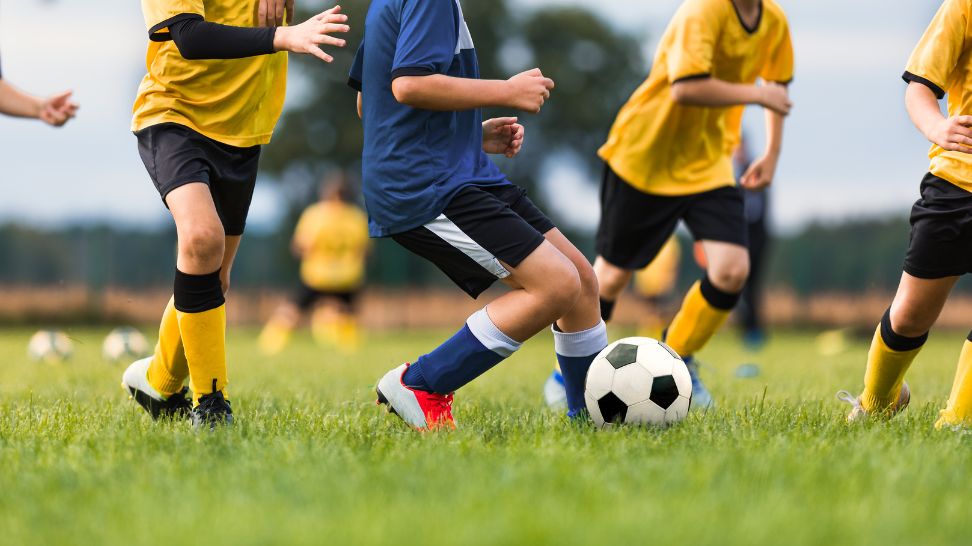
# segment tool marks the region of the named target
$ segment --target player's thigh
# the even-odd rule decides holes
[[[632,271],[640,269],[652,262],[672,235],[686,210],[688,198],[680,196],[664,196],[649,194],[636,189],[621,178],[606,165],[601,187],[601,215],[596,237],[596,248],[598,255],[608,263],[618,268]]]
[[[165,200],[176,226],[180,242],[199,239],[211,241],[222,240],[224,236],[222,224],[210,191],[208,184],[200,182],[191,182],[179,186],[165,195]]]
[[[936,279],[924,279],[913,276],[906,272],[902,276],[890,310],[892,328],[899,334],[910,337],[915,337],[923,335],[934,325],[959,277],[955,276]]]

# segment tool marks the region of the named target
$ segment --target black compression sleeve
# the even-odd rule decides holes
[[[184,58],[190,60],[217,59],[234,59],[274,53],[273,41],[276,28],[250,28],[229,26],[208,22],[201,19],[194,18],[177,21],[169,27],[172,39]]]

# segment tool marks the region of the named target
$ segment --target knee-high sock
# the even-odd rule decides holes
[[[281,352],[288,344],[292,333],[292,329],[289,320],[285,320],[275,316],[270,318],[264,327],[258,339],[258,345],[261,351],[265,355],[272,356]]]
[[[606,326],[602,319],[596,326],[583,331],[568,333],[559,330],[556,325],[552,326],[556,356],[564,381],[568,406],[568,415],[572,417],[578,415],[585,407],[584,395],[586,375],[594,359],[608,344]]]
[[[691,286],[680,309],[667,330],[665,342],[681,356],[688,357],[693,355],[704,346],[724,323],[741,295],[724,292],[715,287],[707,277]]]
[[[942,411],[937,423],[937,427],[952,425],[972,425],[972,332],[964,344],[960,355],[952,390],[946,408]]]
[[[177,271],[176,276],[174,301],[189,371],[190,385],[193,392],[194,404],[198,404],[199,397],[221,390],[226,397],[227,373],[225,346],[226,318],[225,303],[218,271],[205,275],[190,275]]]
[[[164,311],[159,331],[159,338],[152,361],[148,369],[147,375],[148,383],[166,398],[180,390],[189,374],[188,364],[183,347],[176,310],[174,304],[174,297],[170,299]]]
[[[901,389],[905,373],[927,340],[928,334],[912,338],[898,334],[891,329],[890,310],[885,313],[875,333],[868,355],[867,368],[865,374],[865,387],[861,397],[861,405],[867,412],[879,412],[889,410],[897,400]]]
[[[489,317],[486,307],[470,316],[463,328],[442,344],[431,352],[420,357],[417,362],[409,367],[403,377],[404,384],[415,389],[442,394],[449,394],[475,379],[515,352],[522,345],[498,329]]]

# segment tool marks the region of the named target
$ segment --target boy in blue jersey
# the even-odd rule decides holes
[[[378,401],[416,429],[454,428],[451,407],[454,392],[511,355],[527,339],[552,324],[557,356],[565,375],[570,416],[578,415],[584,408],[584,379],[593,357],[607,345],[607,333],[599,312],[597,281],[589,262],[529,199],[523,190],[509,182],[486,153],[516,156],[523,143],[524,129],[514,117],[482,121],[481,107],[504,107],[537,114],[555,85],[536,68],[505,80],[481,80],[472,38],[457,0],[375,0],[368,11],[364,39],[355,59],[349,84],[358,90],[358,107],[364,124],[363,183],[372,237],[388,237],[433,263],[474,299],[499,278],[512,289],[472,315],[456,334],[412,364],[404,364],[388,372],[377,384]]]

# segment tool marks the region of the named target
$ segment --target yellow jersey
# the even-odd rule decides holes
[[[694,194],[736,184],[731,156],[739,142],[744,106],[710,107],[680,105],[672,98],[671,87],[676,82],[693,78],[710,77],[734,83],[753,84],[758,80],[786,83],[793,78],[793,52],[787,20],[780,6],[774,0],[762,0],[755,28],[746,28],[732,0],[686,0],[677,11],[661,39],[649,77],[622,108],[599,155],[623,179],[636,188],[647,193],[672,196]]]
[[[313,289],[323,291],[345,291],[358,288],[364,280],[365,260],[369,245],[368,222],[366,214],[356,206],[334,201],[325,201],[310,206],[302,213],[294,233],[294,245],[303,250],[300,273],[303,283]]]
[[[246,147],[268,143],[283,107],[286,90],[287,53],[283,52],[239,59],[215,60],[185,60],[172,40],[167,26],[186,16],[202,16],[206,21],[238,27],[256,27],[258,0],[142,0],[142,10],[150,38],[146,59],[147,73],[141,82],[133,109],[132,131],[137,131],[153,125],[170,122],[185,126],[216,141],[233,146]]]
[[[948,115],[952,116],[972,114],[972,44],[972,0],[945,0],[910,57],[903,77],[907,81],[925,84],[933,90],[939,99],[948,94]],[[972,191],[972,155],[963,152],[947,151],[934,143],[929,152],[931,173],[967,191]]]

